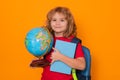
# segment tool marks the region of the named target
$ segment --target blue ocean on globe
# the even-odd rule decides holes
[[[43,27],[36,27],[38,28],[34,28],[30,30],[27,34],[25,38],[25,45],[28,51],[33,55],[37,57],[40,57],[44,55],[50,51],[53,45],[53,37],[50,33],[47,28]]]

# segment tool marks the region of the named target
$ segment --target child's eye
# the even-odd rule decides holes
[[[56,19],[51,20],[54,21],[56,21]]]
[[[61,22],[64,22],[66,20],[61,20]]]

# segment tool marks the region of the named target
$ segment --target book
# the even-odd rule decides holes
[[[55,47],[57,49],[64,55],[71,58],[74,58],[76,48],[76,44],[74,43],[64,41],[60,40],[56,40]],[[50,71],[58,72],[66,74],[71,74],[71,72],[72,68],[66,64],[60,61],[55,61],[55,62],[51,64]]]

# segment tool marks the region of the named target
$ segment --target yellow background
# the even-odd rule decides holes
[[[92,67],[91,72],[92,80],[118,80],[120,76],[120,46],[119,48],[120,42],[120,18],[119,13],[120,15],[119,8],[119,2],[115,0],[63,0],[5,0],[0,3],[0,56],[0,80],[40,80],[41,75],[42,71],[42,68],[31,68],[30,69],[29,64],[34,57],[26,50],[24,43],[25,36],[27,32],[31,29],[35,27],[41,26],[45,24],[46,16],[47,12],[51,9],[57,6],[64,6],[70,8],[70,9],[74,16],[77,25],[78,31],[78,37],[82,39],[84,45],[90,48],[92,59],[92,64],[91,62]]]

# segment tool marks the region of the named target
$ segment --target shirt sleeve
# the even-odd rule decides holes
[[[76,48],[75,58],[82,57],[84,57],[84,54],[82,48],[82,46],[79,42]]]

